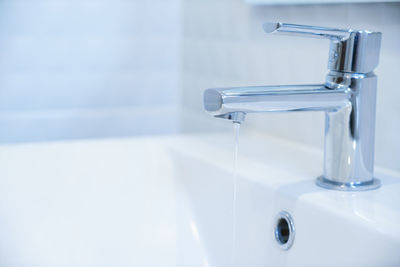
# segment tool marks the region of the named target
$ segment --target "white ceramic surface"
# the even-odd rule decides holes
[[[30,266],[190,266],[219,267],[232,266],[232,162],[233,156],[232,135],[181,135],[160,137],[7,145],[0,146],[0,266]],[[322,157],[321,152],[277,139],[247,135],[240,138],[238,174],[237,235],[236,266],[400,266],[400,177],[395,174],[376,172],[384,187],[375,191],[354,193],[330,191],[317,187],[313,181],[320,172]],[[295,221],[296,235],[292,248],[287,251],[279,250],[273,235],[274,216],[281,210],[289,211]]]

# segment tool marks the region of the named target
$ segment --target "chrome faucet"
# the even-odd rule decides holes
[[[381,37],[381,33],[362,30],[349,30],[280,23],[265,23],[263,27],[265,32],[287,35],[296,35],[331,39],[328,67],[329,71],[327,75],[325,84],[311,85],[265,86],[207,89],[204,93],[204,109],[217,117],[228,119],[239,123],[244,121],[246,113],[281,111],[325,111],[325,134],[323,174],[317,178],[317,184],[325,188],[348,191],[357,191],[375,189],[380,187],[380,181],[373,176],[374,166],[374,142],[377,78],[373,71],[378,65]]]

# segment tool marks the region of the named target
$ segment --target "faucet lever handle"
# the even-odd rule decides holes
[[[263,28],[266,33],[301,36],[319,38],[325,38],[331,40],[331,43],[329,56],[328,69],[333,71],[349,73],[368,73],[373,71],[378,66],[381,37],[381,32],[374,32],[363,30],[340,29],[325,27],[312,26],[292,24],[277,22],[268,22],[263,24]]]
[[[338,29],[334,28],[322,27],[302,25],[292,24],[277,22],[278,23],[272,22],[268,22],[263,24],[263,28],[266,33],[270,33],[286,35],[291,35],[311,37],[318,38],[325,38],[333,40],[341,41],[349,38],[350,34],[353,30]]]

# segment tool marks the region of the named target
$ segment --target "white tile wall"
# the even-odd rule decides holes
[[[177,116],[169,116],[171,127],[161,127],[162,122],[154,114],[154,110],[176,109],[178,104],[179,67],[180,5],[180,0],[155,0],[149,1],[131,0],[3,0],[0,3],[0,142],[23,141],[42,140],[68,138],[68,132],[75,132],[69,136],[94,137],[104,136],[104,132],[115,132],[119,135],[150,133],[143,129],[153,129],[149,132],[170,132],[177,130]],[[140,116],[123,116],[120,110],[129,110],[128,114],[145,113]],[[111,116],[115,123],[110,125],[108,121]],[[122,125],[130,125],[128,133]],[[111,131],[106,127],[121,127]],[[151,120],[145,114],[152,113]],[[93,124],[92,118],[99,122]],[[151,111],[145,112],[145,107]],[[103,128],[101,121],[104,117]]]
[[[202,92],[204,88],[222,86],[315,83],[323,82],[326,71],[328,41],[265,35],[260,27],[264,21],[276,21],[325,26],[362,28],[383,31],[381,61],[377,71],[379,78],[376,142],[376,160],[379,165],[400,171],[400,142],[397,137],[400,130],[400,92],[396,82],[400,72],[397,66],[400,59],[400,3],[323,5],[251,6],[240,0],[57,0],[2,0],[0,4],[0,142],[33,141],[66,138],[96,137],[175,132],[181,127],[189,131],[217,130],[229,123],[213,119],[202,111]],[[273,134],[315,146],[322,146],[323,139],[324,117],[321,113],[285,114],[250,115],[245,126],[251,130]],[[180,102],[182,108],[180,126],[177,108]]]
[[[206,126],[202,127],[192,120],[184,120],[183,125],[186,130],[205,130],[210,129],[215,130],[220,129],[215,120],[203,112],[202,103],[202,91],[209,87],[252,85],[322,83],[327,72],[328,41],[324,40],[279,36],[267,36],[262,31],[261,24],[266,21],[278,21],[301,24],[375,30],[383,33],[382,47],[380,64],[376,71],[379,81],[377,106],[376,149],[376,164],[385,167],[400,171],[400,104],[400,89],[398,85],[400,54],[400,3],[320,5],[250,6],[239,0],[221,0],[217,1],[195,0],[183,1],[183,48],[182,105],[184,110],[204,122]],[[322,148],[324,127],[324,113],[271,114],[249,115],[245,128],[276,135]],[[219,125],[228,126],[222,120]]]

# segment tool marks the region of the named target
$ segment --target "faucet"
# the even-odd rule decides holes
[[[330,48],[328,66],[329,71],[324,84],[310,85],[260,86],[208,89],[204,91],[204,109],[216,117],[227,119],[237,123],[244,121],[246,114],[258,112],[325,111],[325,132],[323,174],[317,178],[316,184],[325,188],[346,191],[360,191],[380,188],[381,182],[374,177],[374,146],[376,99],[377,78],[373,71],[378,66],[381,36],[381,32],[372,32],[364,30],[339,29],[282,23],[264,23],[263,28],[266,33],[323,38],[330,39]]]

